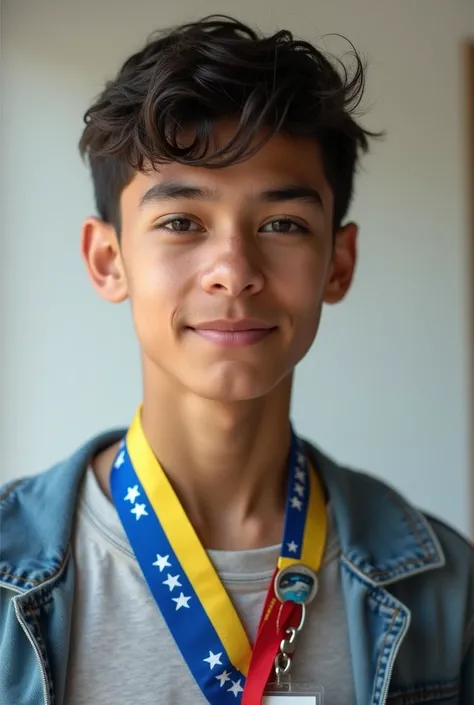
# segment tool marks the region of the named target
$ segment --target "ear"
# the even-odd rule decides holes
[[[86,266],[89,277],[95,289],[103,299],[115,303],[123,302],[128,296],[128,287],[117,235],[113,226],[96,217],[89,217],[83,224],[81,232],[81,253]]]
[[[357,258],[357,244],[358,228],[355,223],[349,223],[337,231],[333,249],[332,261],[330,267],[329,274],[324,294],[324,303],[333,304],[340,302],[345,296],[349,290],[353,279]]]

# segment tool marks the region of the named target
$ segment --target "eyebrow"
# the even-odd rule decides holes
[[[159,202],[166,200],[180,199],[199,200],[217,200],[217,195],[214,190],[195,186],[177,181],[166,181],[154,185],[143,195],[140,201],[139,208],[146,206],[147,204]],[[322,198],[318,190],[312,187],[296,184],[289,184],[276,188],[264,190],[255,194],[254,200],[270,203],[276,203],[288,201],[302,201],[309,202],[323,209],[323,203]]]

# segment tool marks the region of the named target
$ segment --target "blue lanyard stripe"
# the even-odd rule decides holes
[[[302,554],[305,525],[308,508],[310,489],[307,462],[301,452],[297,437],[292,432],[292,441],[290,453],[289,472],[284,530],[281,554],[282,558],[300,559]]]
[[[246,679],[230,662],[219,637],[208,617],[169,542],[133,467],[125,444],[121,447],[120,465],[113,468],[110,482],[114,502],[129,540],[151,592],[174,639],[195,679],[209,703],[239,703]]]

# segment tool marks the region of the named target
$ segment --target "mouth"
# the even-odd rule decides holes
[[[254,319],[226,320],[225,319],[202,323],[188,328],[201,337],[221,347],[236,348],[250,346],[262,341],[273,334],[277,330],[277,326],[274,326],[266,322]]]

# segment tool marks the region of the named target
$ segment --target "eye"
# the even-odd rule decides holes
[[[175,232],[201,232],[202,228],[194,221],[187,217],[173,216],[167,220],[157,223],[154,227],[154,229],[160,229]]]
[[[271,232],[287,234],[300,233],[309,233],[309,228],[294,220],[289,218],[278,218],[267,223],[259,230],[262,232]],[[266,229],[270,227],[272,229]]]

